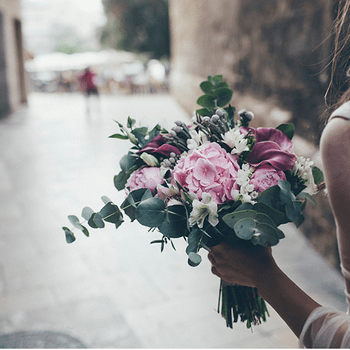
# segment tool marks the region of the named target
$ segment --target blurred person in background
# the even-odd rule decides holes
[[[79,76],[79,79],[81,87],[85,94],[87,103],[86,105],[86,109],[87,113],[90,113],[90,96],[94,96],[98,97],[99,95],[98,87],[96,82],[97,78],[96,74],[92,71],[90,67],[87,67],[82,75]]]
[[[238,245],[232,246],[223,243],[211,248],[208,257],[212,265],[212,272],[223,280],[229,283],[243,285],[257,288],[259,295],[267,301],[277,312],[300,340],[300,345],[309,348],[350,348],[350,320],[349,311],[342,312],[330,307],[322,306],[303,291],[286,275],[282,271],[276,263],[273,257],[271,248],[258,246],[254,246],[251,242],[243,241]],[[337,240],[339,248],[342,273],[345,279],[345,295],[347,303],[350,307],[350,181],[349,177],[350,169],[350,66],[350,0],[340,0],[338,13],[335,23],[335,46],[332,64],[331,81],[326,94],[327,99],[333,86],[344,86],[340,80],[346,81],[347,89],[333,106],[320,142],[320,149],[324,168],[325,182],[336,224]]]

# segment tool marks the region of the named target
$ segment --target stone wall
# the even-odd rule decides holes
[[[4,65],[2,70],[1,79],[2,86],[6,86],[7,91],[9,108],[8,112],[16,111],[27,99],[26,95],[25,76],[23,57],[23,48],[21,28],[21,23],[20,0],[4,0],[0,2],[0,11],[2,19],[2,26],[0,34],[2,35],[2,44],[1,51],[4,56]],[[0,110],[4,107],[1,104]]]
[[[296,129],[295,145],[297,154],[311,157],[321,166],[318,151],[318,144],[323,125],[319,118],[326,109],[323,98],[329,78],[327,67],[332,49],[332,39],[329,34],[335,14],[333,0],[271,0],[267,1],[253,0],[169,0],[171,35],[171,92],[190,115],[198,106],[195,101],[200,95],[199,83],[206,79],[208,75],[222,74],[234,92],[232,103],[238,109],[245,108],[254,112],[256,125],[274,127],[284,122],[294,122]],[[338,258],[335,242],[335,231],[329,204],[326,198],[319,198],[320,204],[315,210],[310,204],[307,209],[307,219],[301,228],[320,253],[324,255],[334,266],[338,266]]]

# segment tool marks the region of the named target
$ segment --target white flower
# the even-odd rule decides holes
[[[248,140],[246,139],[242,139],[244,140],[236,141],[235,143],[235,147],[232,149],[231,154],[238,154],[238,155],[245,151],[249,151],[249,147],[247,145]]]
[[[189,150],[196,149],[205,142],[209,140],[208,139],[206,135],[201,131],[198,132],[198,133],[194,130],[190,130],[191,137],[192,137],[191,139],[187,139],[187,145],[189,149]]]
[[[159,164],[157,158],[152,155],[145,152],[143,152],[140,157],[148,166],[158,166]]]
[[[314,178],[312,172],[312,166],[315,163],[308,158],[302,157],[297,157],[297,161],[295,162],[294,167],[293,169],[295,174],[299,175],[302,179],[306,180],[305,182],[306,188],[302,191],[312,195],[316,193],[317,193],[317,187],[314,181]]]
[[[231,154],[238,154],[238,155],[245,151],[249,151],[249,147],[247,145],[247,141],[248,141],[245,137],[245,135],[240,132],[239,129],[233,129],[227,132],[223,136],[224,141],[228,146],[232,148]]]
[[[224,141],[229,147],[234,148],[236,144],[236,142],[242,140],[244,137],[244,135],[240,133],[241,132],[237,129],[232,129],[228,131],[223,135],[223,139]]]
[[[184,206],[182,205],[184,204],[180,201],[174,198],[172,198],[168,201],[167,206],[180,205]]]
[[[210,194],[203,192],[202,195],[202,201],[195,199],[192,204],[194,208],[190,214],[189,222],[191,226],[197,224],[199,228],[203,228],[204,221],[207,216],[209,216],[208,219],[209,223],[213,226],[215,226],[219,223],[217,211],[217,204],[212,201]]]

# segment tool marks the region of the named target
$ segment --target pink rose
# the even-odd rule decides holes
[[[137,170],[133,172],[127,181],[126,186],[131,191],[142,188],[147,188],[151,190],[154,195],[157,185],[164,183],[164,179],[161,175],[160,169],[157,167],[145,167]]]
[[[175,167],[172,173],[172,182],[174,185],[176,180],[183,187],[194,193],[201,199],[203,192],[209,193],[216,204],[221,204],[228,200],[232,200],[231,190],[235,186],[237,177],[237,172],[239,168],[237,161],[237,157],[226,152],[219,144],[207,142],[203,145],[189,153],[186,157],[181,158]]]
[[[247,159],[248,163],[255,167],[258,167],[265,164],[269,164],[278,170],[288,170],[292,169],[296,160],[296,157],[292,150],[293,144],[283,132],[274,128],[260,128],[254,129],[240,128],[243,133],[250,131],[254,134],[256,141],[250,154]]]
[[[173,152],[177,155],[181,155],[181,151],[175,146],[165,143],[168,141],[160,134],[159,134],[142,149],[136,153],[140,153],[144,152],[152,154],[156,153],[169,157],[170,153]]]
[[[286,180],[286,177],[283,171],[275,169],[275,168],[270,165],[266,164],[257,168],[253,174],[250,181],[250,184],[254,185],[254,190],[260,193],[267,189],[268,188],[278,184],[279,179],[280,180]]]

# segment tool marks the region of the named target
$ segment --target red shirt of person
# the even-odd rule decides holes
[[[94,94],[98,94],[98,89],[96,84],[95,83],[95,79],[96,81],[95,74],[91,71],[90,67],[86,68],[84,72],[80,77],[81,86],[84,91],[85,91],[87,95]]]

